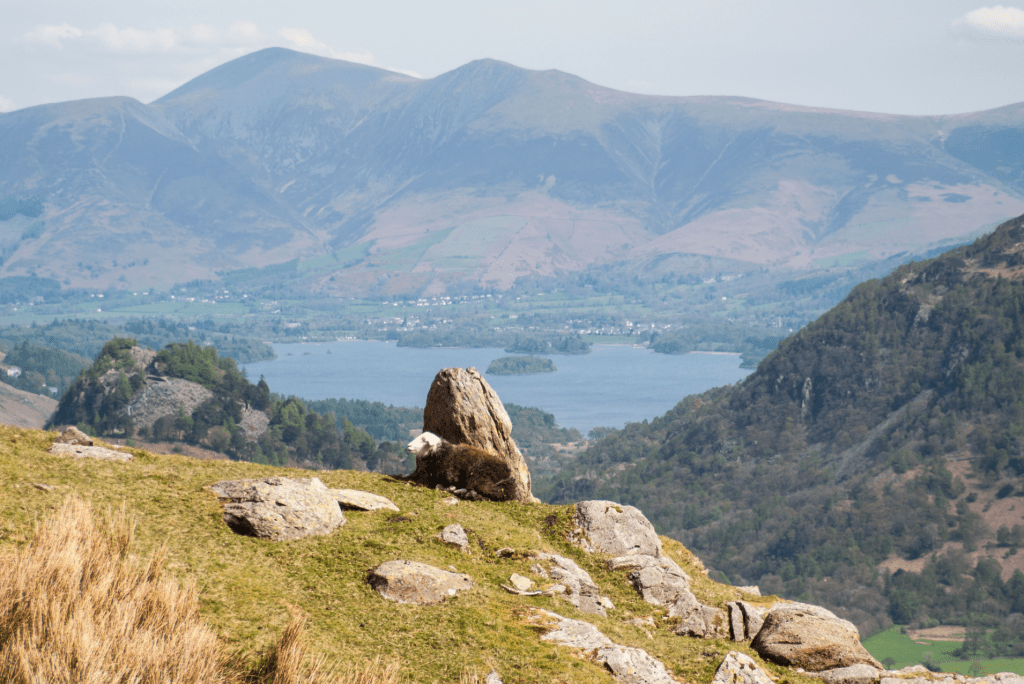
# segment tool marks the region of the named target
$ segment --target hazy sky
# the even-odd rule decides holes
[[[805,105],[909,114],[934,114],[982,110],[1024,100],[1024,8],[957,0],[708,0],[542,0],[439,0],[279,0],[272,2],[225,0],[130,1],[126,0],[4,0],[0,33],[0,112],[41,103],[110,95],[127,95],[148,102],[214,66],[251,51],[274,45],[370,64],[429,78],[479,58],[490,57],[531,69],[559,69],[620,90],[665,95],[740,95]]]

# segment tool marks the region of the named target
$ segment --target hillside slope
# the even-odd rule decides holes
[[[980,618],[992,627],[1023,608],[1024,578],[1015,556],[1024,528],[1014,505],[1024,472],[1024,221],[1023,216],[1001,225],[993,234],[932,260],[902,266],[884,279],[861,284],[842,303],[785,341],[740,384],[687,398],[666,415],[647,424],[635,424],[591,447],[572,468],[537,488],[538,496],[556,502],[609,496],[643,508],[661,531],[684,542],[737,584],[754,583],[785,596],[809,598],[831,607],[870,631],[894,622],[961,621]]]
[[[33,197],[44,205],[31,230],[0,230],[0,278],[37,273],[77,287],[155,286],[217,276],[217,272],[303,260],[307,290],[337,295],[383,288],[384,292],[437,291],[463,279],[507,288],[517,277],[572,272],[623,259],[640,265],[670,254],[724,260],[747,267],[818,268],[826,264],[859,265],[956,241],[1024,211],[1024,169],[1019,156],[1024,106],[958,116],[910,117],[814,109],[740,98],[643,96],[615,91],[558,71],[531,71],[493,60],[479,60],[426,81],[370,67],[273,48],[238,58],[194,79],[150,105],[114,98],[46,105],[0,115],[0,152],[15,162],[0,170],[0,200]],[[160,255],[164,269],[146,267],[160,246],[172,245]]]

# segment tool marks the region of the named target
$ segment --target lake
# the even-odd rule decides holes
[[[628,422],[636,422],[661,416],[686,396],[742,380],[751,370],[740,368],[740,355],[697,353],[671,356],[628,345],[594,345],[591,355],[550,355],[557,369],[554,373],[511,376],[483,375],[504,402],[537,407],[555,415],[558,426],[578,428],[585,436],[594,426],[621,428]],[[483,372],[494,358],[509,355],[499,348],[408,348],[377,341],[341,341],[329,343],[273,344],[277,360],[242,365],[253,382],[263,375],[273,392],[309,400],[333,398],[362,399],[398,406],[423,407],[434,375],[444,367],[474,367]]]

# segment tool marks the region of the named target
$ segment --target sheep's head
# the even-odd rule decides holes
[[[442,439],[438,436],[429,432],[423,432],[409,443],[407,447],[408,452],[418,457],[423,456],[436,446],[441,443]]]

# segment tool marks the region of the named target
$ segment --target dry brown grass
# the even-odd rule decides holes
[[[176,582],[160,578],[165,556],[162,548],[144,566],[129,561],[127,555],[135,527],[123,508],[97,524],[88,505],[71,495],[56,514],[39,525],[33,543],[0,556],[0,681],[28,684],[114,682],[153,684],[221,681],[222,648],[215,634],[200,620],[198,597],[194,586],[180,587]]]
[[[260,657],[244,652],[227,659],[222,643],[200,617],[198,594],[193,584],[181,587],[175,580],[161,577],[166,554],[162,547],[144,564],[131,561],[128,555],[135,527],[124,506],[97,523],[89,506],[72,494],[57,512],[38,526],[34,540],[24,548],[9,550],[0,555],[0,682],[16,684],[399,684],[397,664],[382,665],[379,660],[360,666],[351,665],[339,671],[325,666],[323,659],[309,656],[303,639],[304,618],[298,617],[285,629],[279,642]]]

